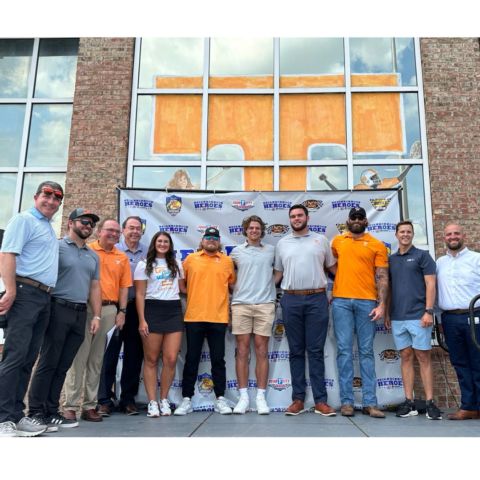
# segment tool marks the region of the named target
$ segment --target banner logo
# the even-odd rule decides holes
[[[395,363],[400,357],[399,352],[393,349],[386,349],[384,350],[378,354],[380,358],[380,360],[385,362],[388,363]]]
[[[150,209],[153,207],[154,202],[150,200],[136,199],[125,199],[124,202],[124,206],[127,207],[135,208]]]
[[[353,380],[352,384],[354,389],[361,389],[362,385],[362,381],[361,377],[354,377]]]
[[[370,199],[370,202],[373,208],[377,211],[385,211],[387,208],[391,200],[390,198],[377,198],[375,199]]]
[[[273,389],[277,391],[282,391],[287,389],[291,387],[291,382],[289,378],[282,378],[278,377],[280,378],[270,379],[268,381],[268,386]]]
[[[288,361],[289,359],[289,351],[271,351],[269,352],[268,353],[268,358],[270,362]]]
[[[273,333],[273,336],[276,341],[281,341],[282,339],[285,335],[285,328],[283,323],[281,322],[277,322],[275,325]]]
[[[306,207],[307,208],[309,212],[319,210],[323,205],[323,201],[319,200],[310,199],[303,202],[302,205]]]
[[[177,215],[181,211],[182,205],[182,198],[175,195],[171,195],[166,197],[166,209],[169,214],[173,216]]]
[[[285,235],[289,230],[291,228],[286,225],[278,224],[274,224],[269,226],[266,230],[267,234],[271,235],[276,237]]]
[[[199,210],[203,211],[210,210],[221,210],[223,207],[223,201],[195,201],[193,202],[194,204],[195,210]]]
[[[310,231],[318,233],[323,234],[326,232],[327,226],[325,225],[308,225],[308,227]]]
[[[243,229],[241,225],[233,225],[228,227],[230,235],[238,235],[240,236],[243,235]]]
[[[241,211],[245,211],[249,209],[254,207],[254,203],[253,201],[243,200],[233,200],[232,203],[232,207],[236,209]]]
[[[380,223],[374,223],[367,226],[366,230],[370,232],[391,232],[391,231],[395,232],[396,228],[396,224],[392,223],[384,222]]]
[[[341,200],[339,201],[333,201],[331,202],[333,211],[334,210],[349,210],[352,208],[356,207],[360,207],[360,201],[350,200]]]
[[[387,249],[387,253],[390,257],[392,250],[392,245],[390,243],[386,242],[383,241],[383,242]]]
[[[142,234],[144,234],[146,230],[147,222],[147,220],[143,218],[140,217],[142,225]]]
[[[376,333],[379,334],[387,334],[391,333],[390,330],[387,329],[383,323],[381,324],[377,323],[375,327]]]
[[[292,205],[292,201],[263,201],[263,206],[265,210],[270,210],[272,211],[289,209]]]
[[[340,234],[342,234],[346,232],[347,230],[347,225],[344,223],[339,223],[335,225]]]
[[[188,226],[186,225],[159,225],[159,231],[164,231],[173,234],[187,234],[188,230]]]
[[[377,381],[377,387],[389,390],[396,388],[403,388],[403,382],[401,377],[388,377],[384,378],[378,378]]]
[[[213,389],[213,382],[211,377],[212,376],[206,373],[197,376],[198,383],[198,387],[199,393],[205,396],[207,396],[212,393]]]

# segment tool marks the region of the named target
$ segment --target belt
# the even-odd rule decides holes
[[[470,309],[456,309],[452,310],[448,310],[444,311],[444,313],[453,314],[465,314],[470,313]],[[472,311],[475,313],[479,313],[480,312],[480,308],[476,308]]]
[[[102,302],[102,306],[113,305],[117,306],[118,302],[117,301],[107,300],[103,300]]]
[[[82,303],[76,303],[68,301],[65,300],[57,297],[52,297],[52,302],[54,302],[65,306],[68,308],[79,311],[86,311],[87,307],[87,305]]]
[[[31,279],[27,277],[16,275],[16,281],[33,286],[47,293],[50,293],[53,289],[55,287],[51,287],[44,284],[35,280]]]
[[[327,290],[324,288],[317,288],[319,289],[315,289],[295,290],[284,290],[284,294],[285,293],[296,295],[309,295],[326,292],[325,291]]]

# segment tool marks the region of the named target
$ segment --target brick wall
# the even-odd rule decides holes
[[[80,38],[77,71],[69,151],[64,212],[64,227],[69,212],[79,206],[91,209],[103,217],[117,215],[117,198],[116,185],[125,186],[127,166],[128,143],[134,52],[134,38]]]
[[[436,256],[444,254],[442,229],[447,222],[458,221],[466,228],[469,246],[480,251],[480,226],[478,210],[479,205],[478,198],[480,190],[480,51],[478,38],[425,38],[420,41],[425,101],[427,137],[430,163],[430,175]]]

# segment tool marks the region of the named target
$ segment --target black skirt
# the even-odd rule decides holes
[[[167,333],[179,332],[184,330],[184,325],[182,308],[180,300],[155,300],[145,299],[145,319],[148,325],[149,332],[162,334]]]

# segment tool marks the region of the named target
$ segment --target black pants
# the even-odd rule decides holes
[[[141,369],[143,361],[143,346],[140,335],[138,331],[139,324],[138,317],[134,300],[128,302],[124,328],[118,332],[118,335],[113,335],[105,352],[100,379],[98,395],[98,404],[113,405],[113,400],[116,396],[113,390],[116,377],[117,364],[122,344],[124,345],[123,358],[123,364],[120,383],[121,388],[120,401],[120,407],[123,408],[129,404],[135,404],[135,397],[138,393]]]
[[[204,339],[206,338],[210,351],[211,371],[215,395],[218,397],[224,395],[226,384],[225,349],[225,335],[227,324],[206,322],[185,322],[186,328],[187,352],[183,371],[182,392],[182,397],[193,397],[198,374],[198,370]]]
[[[51,298],[49,294],[33,286],[17,282],[17,292],[15,301],[7,314],[8,327],[5,332],[6,334],[3,353],[3,358],[0,364],[0,423],[8,421],[18,422],[24,415],[25,404],[23,402],[28,386],[33,366],[38,355],[49,319]]]
[[[29,414],[41,413],[47,415],[57,414],[59,407],[59,401],[66,374],[72,363],[84,339],[87,314],[86,307],[84,311],[74,310],[66,306],[52,301],[49,325],[48,325],[41,350],[39,362],[33,376],[29,392]]]

